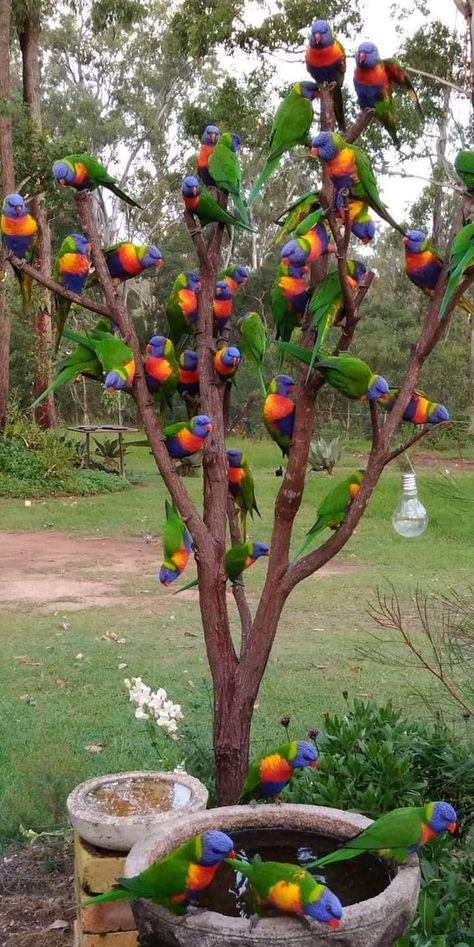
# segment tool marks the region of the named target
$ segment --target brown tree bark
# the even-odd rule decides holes
[[[29,115],[37,133],[41,135],[42,127],[39,64],[39,38],[41,30],[40,12],[31,10],[18,26],[18,33],[22,57],[23,99],[29,110]],[[33,386],[34,398],[38,397],[49,384],[51,376],[51,298],[49,292],[43,287],[40,308],[33,314],[33,329],[35,345],[34,379]],[[31,211],[39,226],[39,241],[37,255],[37,261],[40,272],[47,276],[51,273],[51,237],[47,214],[43,198],[37,197],[31,201]],[[36,424],[45,429],[54,427],[56,422],[54,399],[51,393],[35,410]]]
[[[12,126],[9,114],[10,84],[10,42],[11,0],[0,0],[0,160],[2,199],[7,194],[15,191],[13,152]],[[9,392],[10,316],[4,281],[5,263],[4,251],[0,249],[0,430],[4,428]]]

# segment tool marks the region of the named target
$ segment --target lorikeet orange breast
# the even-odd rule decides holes
[[[293,401],[288,397],[278,394],[269,394],[265,400],[263,412],[265,421],[275,432],[291,438],[293,430],[294,414],[295,407]]]
[[[349,147],[340,149],[337,155],[326,163],[327,169],[336,190],[340,190],[344,188],[349,188],[359,181],[359,177],[357,171],[354,151]]]
[[[333,41],[329,46],[323,47],[314,47],[310,45],[307,49],[305,57],[306,65],[309,73],[316,82],[336,82],[343,68],[345,57],[344,50],[337,41]]]
[[[357,66],[354,76],[354,83],[360,107],[363,108],[371,108],[375,107],[376,103],[389,96],[390,89],[390,85],[386,69],[382,63],[378,63],[377,65],[371,68]]]

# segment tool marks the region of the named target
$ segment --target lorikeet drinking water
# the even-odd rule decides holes
[[[295,382],[290,376],[283,374],[278,374],[270,383],[267,389],[268,393],[262,408],[264,423],[270,435],[280,448],[284,457],[289,454],[294,422],[295,404],[289,395],[297,390]]]
[[[278,911],[284,914],[313,920],[326,925],[332,930],[336,930],[343,915],[343,908],[338,898],[325,885],[318,883],[310,873],[298,865],[279,862],[265,861],[255,858],[251,864],[232,858],[225,858],[226,862],[248,879],[249,885],[259,908],[267,908]]]
[[[282,745],[271,752],[251,763],[239,799],[239,803],[244,804],[254,799],[275,799],[288,784],[292,777],[295,770],[307,767],[316,768],[320,759],[317,750],[313,744],[306,741],[299,741],[295,740]]]
[[[222,133],[208,159],[208,169],[218,189],[230,195],[239,218],[246,224],[250,225],[249,215],[241,194],[241,173],[239,161],[237,156],[240,149],[240,138],[238,134]]]
[[[190,535],[182,519],[173,503],[165,500],[166,519],[162,536],[164,559],[160,569],[159,578],[163,585],[168,586],[181,575],[188,561],[192,544]]]
[[[122,241],[104,248],[104,253],[106,261],[113,283],[117,285],[127,280],[141,275],[144,271],[153,267],[161,268],[163,264],[163,258],[158,246],[145,244],[138,245],[127,241]],[[98,282],[97,274],[93,272],[87,282],[88,286]]]
[[[250,312],[243,316],[238,322],[238,327],[241,335],[240,350],[243,356],[250,362],[258,380],[264,396],[265,397],[267,393],[266,387],[262,372],[262,365],[266,350],[266,330],[265,325],[259,313],[255,312]]]
[[[86,282],[90,266],[90,245],[86,237],[82,234],[71,234],[63,240],[53,267],[53,279],[69,291],[80,294]],[[56,308],[55,353],[58,350],[67,316],[72,305],[71,301],[59,296],[55,296]]]
[[[326,20],[315,20],[312,24],[309,45],[305,54],[306,67],[311,76],[319,85],[328,83],[333,84],[333,92],[334,110],[339,128],[344,132],[345,126],[342,93],[342,89],[346,67],[346,60],[344,48],[333,36],[330,26]]]
[[[254,510],[260,518],[260,516],[255,497],[254,480],[248,462],[247,457],[240,449],[227,449],[228,471],[228,484],[229,492],[234,500],[240,511],[240,518],[242,541],[246,541],[246,525],[247,513],[253,518]]]
[[[234,857],[233,842],[229,836],[219,831],[208,831],[190,840],[133,878],[121,878],[110,892],[99,895],[83,902],[80,907],[132,898],[145,898],[168,909],[172,914],[183,915],[191,899],[210,885],[221,862],[227,857]]]
[[[253,232],[251,227],[236,217],[219,205],[217,201],[207,189],[204,184],[200,184],[197,178],[193,176],[189,176],[185,178],[182,187],[182,194],[184,205],[189,212],[198,218],[203,228],[210,223],[216,222]]]
[[[213,363],[216,371],[223,379],[231,379],[235,373],[241,360],[241,354],[239,349],[234,346],[220,346],[217,350],[214,356]]]
[[[405,269],[408,277],[412,283],[423,290],[427,295],[432,296],[436,287],[443,265],[443,261],[439,254],[431,246],[424,233],[417,230],[409,230],[403,240],[405,247]],[[456,304],[470,315],[474,315],[474,307],[466,297],[462,297]]]
[[[199,152],[197,156],[196,163],[197,172],[200,179],[206,186],[217,186],[209,171],[208,163],[217,141],[219,137],[220,132],[218,127],[214,125],[208,125],[205,129],[201,139],[201,144]]]
[[[207,438],[212,429],[212,419],[205,415],[197,415],[187,422],[179,422],[164,427],[162,432],[165,438],[166,445],[168,452],[172,458],[179,459],[196,453],[203,448]]]
[[[186,350],[179,356],[179,375],[177,387],[178,392],[186,404],[188,419],[192,418],[197,413],[199,405],[199,378],[198,353],[192,350]]]
[[[185,272],[178,275],[165,304],[165,310],[170,329],[170,338],[175,345],[181,340],[182,336],[190,334],[198,319],[198,294],[201,287],[201,283],[199,275],[193,272]]]
[[[53,177],[60,187],[69,186],[77,190],[93,190],[100,186],[105,187],[128,204],[141,209],[139,204],[124,192],[102,164],[92,156],[84,153],[69,155],[53,163]]]
[[[33,216],[29,214],[23,197],[15,192],[6,196],[3,203],[1,222],[1,230],[3,243],[7,250],[29,263],[33,262],[38,243],[38,225]],[[31,277],[24,273],[18,268],[14,266],[14,271],[19,281],[23,302],[23,311],[27,312],[31,300],[32,284]]]
[[[416,425],[446,423],[449,419],[449,414],[448,410],[444,405],[428,400],[426,396],[422,392],[414,391],[407,406],[403,415],[403,420]],[[395,388],[391,388],[379,399],[379,403],[386,411],[390,412],[393,408],[396,402],[400,389]]]
[[[301,557],[320,531],[326,528],[336,529],[342,524],[351,505],[358,493],[366,471],[359,469],[328,492],[321,502],[317,510],[317,518],[293,557],[293,562]]]
[[[395,107],[392,95],[394,86],[397,86],[406,93],[414,103],[420,118],[424,117],[414,88],[406,72],[398,61],[394,58],[384,59],[380,58],[377,47],[371,42],[363,42],[356,51],[356,69],[354,75],[354,85],[359,105],[363,109],[375,109],[378,118],[387,130],[395,145],[400,148],[400,142],[398,137]]]
[[[424,844],[441,833],[448,831],[452,833],[456,831],[457,813],[449,803],[444,802],[431,802],[424,806],[399,808],[382,816],[354,838],[349,840],[338,850],[311,863],[307,867],[321,868],[328,865],[354,858],[363,853],[381,854],[402,863],[412,854],[418,852]]]

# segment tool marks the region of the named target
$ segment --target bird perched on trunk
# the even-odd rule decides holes
[[[429,400],[423,392],[418,391],[414,391],[407,406],[403,415],[403,420],[416,425],[446,423],[449,419],[449,413],[447,408],[443,405]],[[400,388],[391,388],[379,399],[379,403],[386,411],[390,412],[394,407],[400,391]]]
[[[122,241],[107,247],[103,250],[108,268],[114,284],[117,285],[129,279],[139,276],[146,270],[152,268],[161,268],[163,264],[162,254],[157,246],[145,244],[139,245],[126,241]],[[87,286],[92,285],[98,282],[97,274],[94,270],[87,282]]]
[[[470,193],[474,192],[474,151],[460,151],[456,156],[454,164],[455,169],[459,177],[462,181],[467,191]]]
[[[444,264],[437,251],[432,248],[424,233],[417,230],[409,230],[403,240],[405,248],[405,270],[408,277],[413,284],[420,288],[429,296],[433,295]],[[474,307],[465,296],[458,300],[457,305],[472,316],[474,312]]]
[[[391,217],[378,192],[376,179],[369,159],[363,150],[356,146],[348,144],[339,134],[334,132],[322,131],[311,140],[311,153],[313,157],[318,157],[325,165],[337,193],[348,188],[351,197],[359,199],[369,206],[383,219],[404,236],[406,231]]]
[[[228,285],[233,295],[235,295],[241,287],[247,283],[250,273],[247,267],[240,264],[231,264],[223,270],[219,272],[217,278],[219,281],[224,280]]]
[[[466,225],[457,233],[452,242],[450,252],[448,274],[449,276],[444,296],[443,297],[440,310],[440,319],[444,316],[448,305],[452,296],[456,291],[462,278],[474,264],[474,221]]]
[[[197,156],[196,163],[197,173],[201,181],[207,186],[217,186],[209,171],[208,163],[217,141],[219,137],[220,132],[218,127],[214,125],[208,125],[205,129],[201,139],[201,144],[199,152]]]
[[[214,330],[218,337],[221,335],[232,315],[233,301],[233,295],[229,286],[225,280],[216,281],[213,302]]]
[[[190,334],[196,324],[198,317],[198,296],[201,286],[200,276],[192,271],[178,274],[171,291],[165,303],[165,311],[170,329],[170,338],[175,345],[180,341],[182,337]]]
[[[334,487],[323,499],[318,508],[316,521],[307,533],[303,542],[299,547],[294,555],[293,562],[299,559],[309,547],[319,532],[326,528],[336,529],[342,524],[351,505],[358,493],[364,478],[365,470],[359,469]]]
[[[189,559],[192,544],[190,535],[185,524],[173,503],[165,500],[166,519],[162,535],[164,558],[159,575],[160,582],[166,587],[173,583],[183,572]]]
[[[28,211],[23,197],[15,192],[6,196],[4,200],[0,225],[3,243],[7,250],[32,265],[38,244],[38,225],[35,219]],[[27,313],[31,301],[32,285],[32,279],[18,267],[14,265],[13,270],[19,281],[23,304],[23,312]]]
[[[309,293],[304,275],[296,275],[295,268],[291,269],[293,275],[289,275],[290,269],[285,264],[280,264],[275,282],[271,290],[270,299],[270,305],[273,319],[276,329],[276,340],[281,339],[289,342],[294,329],[300,324],[306,309]]]
[[[246,518],[249,513],[252,519],[254,510],[260,518],[260,514],[255,497],[254,480],[248,462],[247,456],[239,449],[227,449],[228,471],[228,486],[229,492],[234,500],[240,511],[240,520],[242,540],[246,542]]]
[[[334,110],[339,128],[344,132],[345,126],[342,93],[342,89],[346,67],[346,60],[344,48],[333,36],[330,26],[326,20],[315,20],[312,24],[309,45],[305,54],[306,67],[310,75],[319,84],[333,84],[333,94]]]
[[[213,362],[216,372],[224,379],[229,380],[234,376],[241,360],[240,350],[234,346],[220,346],[217,350],[214,356]]]
[[[184,914],[187,906],[194,896],[208,887],[214,878],[219,865],[225,857],[234,857],[233,842],[229,836],[219,831],[207,831],[185,843],[133,878],[121,878],[111,891],[82,902],[81,908],[91,905],[132,898],[144,898],[164,907],[177,916]]]
[[[330,232],[327,225],[322,219],[324,211],[318,209],[303,220],[295,230],[294,235],[295,239],[291,241],[283,247],[280,255],[283,260],[285,257],[285,249],[290,245],[295,243],[305,250],[307,255],[305,261],[309,265],[321,256],[335,251],[335,247],[331,240]]]
[[[320,354],[328,330],[335,324],[337,318],[338,326],[344,319],[346,314],[343,307],[343,296],[340,278],[338,270],[334,270],[324,277],[315,290],[311,298],[308,309],[313,318],[313,326],[317,330],[317,334],[308,371],[308,374]],[[355,294],[364,284],[367,277],[367,269],[360,261],[347,260],[347,278],[351,289]]]
[[[254,542],[250,541],[236,544],[226,551],[224,562],[226,574],[227,578],[233,583],[239,578],[243,571],[250,567],[262,556],[268,556],[269,552],[269,548],[267,544],[257,541]],[[198,579],[196,579],[176,591],[175,594],[198,586]]]
[[[294,424],[295,404],[290,395],[297,390],[295,382],[289,375],[279,374],[269,383],[267,396],[264,402],[262,411],[264,424],[273,440],[278,444],[284,456],[289,454]]]
[[[182,196],[185,207],[191,214],[198,218],[203,227],[214,222],[221,223],[226,225],[253,232],[252,228],[219,205],[217,201],[207,189],[204,184],[200,184],[197,178],[193,176],[189,176],[185,178],[182,187]]]
[[[238,800],[241,805],[247,803],[254,799],[268,799],[275,800],[290,781],[296,769],[302,769],[306,767],[314,768],[318,766],[319,758],[318,751],[312,743],[294,740],[280,746],[264,756],[252,762],[250,766]]]
[[[69,291],[80,294],[84,288],[90,267],[90,245],[86,237],[82,234],[71,234],[63,240],[53,267],[53,279]],[[57,353],[68,314],[72,305],[71,301],[59,296],[55,296],[56,312],[55,353]]]
[[[243,316],[237,323],[241,336],[240,349],[241,353],[250,363],[259,382],[264,397],[266,397],[267,392],[262,370],[263,361],[266,350],[266,330],[265,325],[259,313],[255,312],[250,312]]]
[[[375,109],[378,119],[388,132],[395,145],[399,148],[400,144],[397,132],[397,126],[395,106],[393,99],[393,90],[396,85],[408,95],[415,105],[420,119],[424,118],[415,90],[404,68],[395,58],[381,59],[376,46],[371,42],[363,42],[356,51],[356,69],[354,75],[354,85],[360,109]]]
[[[171,408],[173,397],[177,389],[178,384],[180,367],[175,352],[174,346],[170,339],[162,336],[153,336],[146,347],[146,356],[143,364],[146,382],[148,389],[153,395],[160,407],[161,420],[164,424],[166,408]]]
[[[345,352],[341,352],[338,356],[326,356],[313,364],[313,368],[321,373],[325,381],[346,397],[356,400],[376,400],[389,391],[388,382],[381,376],[374,373],[364,361]],[[278,347],[283,351],[310,366],[312,358],[312,352],[299,345],[282,342],[277,342]]]
[[[171,457],[175,459],[181,459],[196,453],[204,447],[207,438],[213,427],[211,418],[205,415],[197,415],[187,422],[179,422],[164,427],[162,432],[165,438],[166,447]]]
[[[332,930],[336,930],[343,915],[343,910],[340,900],[325,885],[318,883],[310,873],[298,865],[280,862],[261,861],[257,856],[251,864],[230,857],[224,860],[246,878],[259,910],[267,908],[278,911],[283,914],[300,917],[306,921],[310,919],[326,925]]]
[[[409,855],[416,853],[429,841],[445,831],[456,832],[457,813],[449,803],[443,802],[432,802],[420,807],[408,807],[396,809],[382,816],[355,837],[349,840],[338,850],[311,863],[307,867],[321,868],[328,865],[354,858],[364,853],[379,854],[400,862],[406,861]]]
[[[127,204],[142,209],[139,204],[135,201],[120,188],[116,181],[99,161],[92,156],[85,153],[68,155],[54,163],[52,169],[53,177],[60,187],[69,186],[79,191],[86,190],[92,191],[101,185],[112,192]]]
[[[280,224],[280,229],[272,241],[272,246],[282,242],[287,236],[293,233],[302,221],[315,211],[320,208],[319,197],[319,191],[310,191],[300,197],[283,211],[274,222]]]
[[[345,195],[341,192],[336,193],[336,211],[341,220],[345,222],[346,216],[346,205],[348,209],[349,225],[352,233],[365,245],[371,242],[375,235],[376,230],[375,225],[368,212],[368,205],[363,201],[348,197],[346,201]]]
[[[179,375],[177,387],[178,392],[186,404],[187,414],[189,419],[196,415],[199,407],[199,378],[198,353],[191,350],[186,350],[179,356]]]
[[[285,152],[299,145],[307,145],[309,133],[313,118],[312,102],[318,94],[317,86],[310,82],[299,82],[294,84],[277,109],[273,120],[270,140],[266,163],[252,188],[248,201],[249,206],[253,203],[263,187],[275,170]]]
[[[250,226],[249,214],[241,195],[241,173],[239,161],[237,156],[241,146],[240,138],[237,134],[225,132],[219,138],[209,157],[208,168],[217,188],[230,195],[237,213],[243,222]]]

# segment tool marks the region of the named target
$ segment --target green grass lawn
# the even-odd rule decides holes
[[[159,563],[156,546],[146,547],[142,576],[123,576],[123,606],[92,608],[44,613],[27,607],[4,607],[0,617],[1,660],[0,665],[0,839],[15,838],[19,823],[35,827],[64,822],[64,795],[80,780],[97,773],[157,765],[141,724],[135,721],[122,680],[126,676],[141,676],[154,687],[165,686],[173,700],[181,702],[187,723],[208,739],[210,720],[209,678],[197,605],[162,588],[155,578]],[[420,494],[430,513],[430,526],[422,538],[403,540],[392,531],[391,518],[399,488],[399,472],[394,468],[385,472],[362,523],[336,561],[355,567],[333,575],[310,577],[295,590],[283,613],[280,630],[259,697],[254,722],[254,746],[268,745],[282,737],[279,717],[289,714],[294,735],[324,724],[324,714],[343,707],[342,692],[393,700],[417,717],[421,711],[411,691],[425,680],[360,658],[356,647],[366,642],[375,625],[366,610],[377,586],[391,582],[405,600],[418,584],[439,587],[464,584],[473,575],[472,515],[429,491],[427,483],[438,476],[424,466],[419,473]],[[161,531],[165,491],[146,449],[135,449],[127,458],[128,475],[135,485],[123,493],[76,499],[35,500],[29,509],[22,500],[0,500],[1,528],[6,531],[63,531],[71,535],[126,540]],[[280,456],[272,443],[244,443],[254,469],[257,499],[263,517],[252,525],[252,538],[266,540],[270,537],[272,505],[281,481],[273,475]],[[295,545],[314,520],[315,506],[335,481],[360,465],[360,458],[346,456],[332,478],[310,474],[295,531]],[[247,573],[246,581],[252,605],[256,602],[265,567],[260,561]],[[99,637],[108,629],[127,639],[124,645],[105,642]],[[201,479],[188,479],[185,484],[198,502],[201,491]],[[460,474],[472,494],[474,473]],[[102,752],[94,754],[85,747],[102,744]]]

